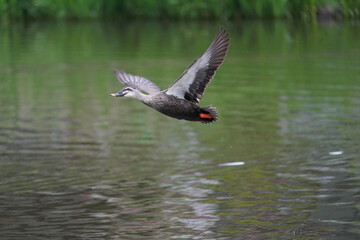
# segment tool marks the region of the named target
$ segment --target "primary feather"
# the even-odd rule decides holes
[[[149,80],[143,77],[137,76],[123,72],[124,71],[114,70],[114,72],[117,78],[120,82],[126,86],[128,86],[145,92],[151,95],[155,94],[161,91],[159,87]]]
[[[200,58],[193,62],[184,72],[166,91],[167,94],[175,96],[179,98],[188,100],[195,103],[199,103],[204,93],[206,87],[211,80],[214,76],[217,69],[220,67],[224,60],[228,50],[230,38],[226,30],[221,28],[218,32],[215,38],[209,47]]]

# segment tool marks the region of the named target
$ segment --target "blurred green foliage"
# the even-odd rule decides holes
[[[329,5],[340,8],[346,18],[360,18],[360,0],[0,0],[0,21],[7,21],[29,19],[82,19],[105,18],[126,18],[169,19],[218,19],[222,20],[226,19],[279,18],[306,19],[314,19],[317,7],[322,6]]]

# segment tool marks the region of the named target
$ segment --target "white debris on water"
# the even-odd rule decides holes
[[[343,153],[343,151],[332,151],[334,152],[329,152],[329,155],[334,156],[338,155],[342,155]]]
[[[246,164],[243,162],[230,162],[228,163],[224,163],[217,165],[220,166],[238,166]]]

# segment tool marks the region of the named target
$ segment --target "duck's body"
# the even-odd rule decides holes
[[[146,105],[168,116],[178,119],[186,120],[191,121],[196,121],[204,123],[209,123],[213,121],[217,120],[217,114],[215,108],[210,106],[205,107],[201,107],[187,100],[178,98],[174,96],[166,94],[165,90],[158,93],[149,97],[146,101],[141,101]]]
[[[201,107],[197,105],[201,98],[207,85],[215,74],[215,72],[220,66],[224,60],[228,49],[230,38],[224,29],[220,29],[211,45],[203,55],[197,60],[166,90],[162,90],[153,83],[145,78],[128,74],[122,71],[114,70],[115,74],[120,82],[126,86],[120,92],[110,95],[117,97],[126,96],[136,98],[148,106],[166,115],[174,118],[205,123],[210,123],[217,120],[218,113],[216,112],[216,108],[211,106]],[[143,91],[149,94],[141,93]]]

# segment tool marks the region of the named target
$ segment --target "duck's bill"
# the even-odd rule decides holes
[[[125,95],[121,92],[119,92],[117,93],[110,94],[111,96],[116,97],[121,97]]]

